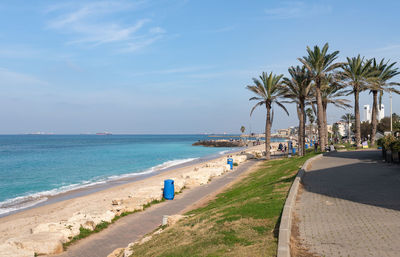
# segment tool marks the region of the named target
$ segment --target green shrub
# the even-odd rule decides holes
[[[396,141],[396,138],[392,135],[388,135],[384,137],[382,141],[383,141],[383,147],[386,149],[391,149],[391,144]]]
[[[400,141],[398,138],[397,140],[393,141],[390,146],[392,151],[396,152],[400,152]]]

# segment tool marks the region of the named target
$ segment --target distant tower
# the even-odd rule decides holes
[[[384,106],[385,105],[381,104],[380,109],[378,107],[378,121],[381,121],[384,117]]]
[[[364,120],[362,121],[366,121],[371,122],[371,110],[369,105],[365,105],[363,106],[364,110]]]

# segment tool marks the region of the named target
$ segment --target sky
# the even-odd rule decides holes
[[[331,51],[340,50],[339,61],[361,54],[367,58],[385,58],[400,64],[399,1],[346,1],[342,0],[322,1],[223,1],[165,0],[43,1],[1,0],[0,8],[0,134],[32,133],[38,131],[63,134],[92,133],[107,131],[115,133],[145,134],[196,133],[239,133],[243,124],[248,132],[263,132],[265,125],[265,108],[258,108],[250,118],[250,110],[255,103],[248,100],[253,94],[244,88],[263,72],[288,75],[287,67],[300,64],[297,58],[306,55],[306,47],[328,43]],[[289,105],[290,117],[276,107],[273,130],[299,124],[294,105]],[[336,122],[345,112],[353,112],[328,106],[328,122]],[[365,91],[360,97],[360,106],[372,103],[372,96]],[[393,95],[393,111],[400,113],[400,96]],[[386,94],[383,99],[387,116],[389,112],[389,98]]]

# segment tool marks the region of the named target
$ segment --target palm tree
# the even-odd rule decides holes
[[[336,138],[338,137],[339,129],[338,123],[334,123],[332,127],[332,131],[335,138]]]
[[[367,85],[367,81],[369,81],[374,77],[374,73],[371,68],[371,64],[372,60],[365,60],[364,62],[364,57],[360,57],[360,54],[356,57],[351,58],[347,57],[347,63],[342,66],[342,71],[340,72],[340,76],[347,85],[351,87],[349,94],[354,94],[354,104],[355,126],[355,130],[356,144],[358,148],[361,144],[361,124],[360,120],[359,99],[359,95],[361,91],[365,90]]]
[[[274,112],[272,108],[274,103],[280,107],[289,115],[288,111],[283,104],[279,102],[279,98],[283,96],[283,92],[282,88],[281,79],[284,75],[276,75],[271,72],[270,74],[263,72],[259,79],[253,78],[254,85],[248,85],[246,88],[256,94],[257,96],[249,98],[250,101],[254,100],[258,101],[255,105],[251,110],[250,115],[252,115],[253,111],[259,106],[265,105],[267,110],[265,132],[265,137],[266,145],[265,143],[266,151],[266,159],[269,160],[270,156],[271,126],[272,126]]]
[[[372,129],[371,134],[371,144],[374,145],[375,143],[375,139],[377,128],[378,120],[377,122],[378,104],[378,91],[380,94],[379,105],[379,109],[380,109],[382,94],[383,96],[383,91],[386,91],[399,93],[400,92],[390,86],[399,85],[399,83],[391,82],[386,82],[400,73],[397,68],[392,67],[396,64],[396,62],[389,64],[389,60],[385,63],[384,58],[378,63],[374,57],[372,62],[371,67],[375,74],[370,80],[370,84],[369,82],[367,86],[373,96],[373,100],[371,120]]]
[[[312,139],[312,130],[313,124],[315,120],[314,113],[312,109],[311,108],[307,108],[306,110],[306,114],[309,120],[310,124],[310,139]]]
[[[321,89],[323,84],[323,80],[327,75],[328,73],[341,66],[341,63],[332,63],[338,58],[339,50],[329,54],[327,53],[329,46],[327,42],[321,50],[318,46],[314,46],[313,50],[307,47],[308,56],[304,56],[303,58],[298,58],[299,61],[303,63],[306,68],[311,72],[313,79],[315,83],[315,94],[317,106],[317,117],[319,136],[321,151],[325,151],[325,130],[323,126],[323,109],[321,93]]]
[[[245,132],[245,127],[243,126],[241,126],[240,130],[242,134],[243,137],[243,133]],[[242,139],[241,138],[241,140],[242,140]],[[247,141],[247,140],[246,139],[246,141]]]
[[[292,78],[284,78],[283,83],[285,86],[284,93],[284,97],[292,99],[292,100],[287,102],[296,103],[297,112],[299,120],[298,141],[299,139],[299,155],[302,156],[305,154],[305,128],[306,114],[305,110],[306,102],[311,98],[312,94],[312,78],[310,73],[304,66],[302,67],[296,66],[298,67],[289,67],[288,71]]]
[[[351,141],[351,130],[350,125],[354,122],[355,118],[355,116],[354,115],[350,113],[347,113],[341,117],[341,121],[342,121],[348,124],[348,134],[347,136],[350,144]]]
[[[323,110],[323,127],[325,131],[325,141],[328,142],[327,119],[327,110],[328,104],[332,104],[338,107],[344,109],[352,107],[349,103],[350,101],[341,97],[345,96],[346,92],[343,90],[346,86],[337,83],[337,74],[328,74],[324,80],[324,85],[321,90],[321,94]]]

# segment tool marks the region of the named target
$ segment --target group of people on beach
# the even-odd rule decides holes
[[[287,147],[286,144],[284,145],[281,143],[279,143],[278,147],[278,151],[280,151],[284,153],[287,151]]]
[[[286,144],[279,143],[277,151],[284,153],[287,152],[288,147],[287,146]],[[331,144],[326,146],[325,148],[326,151],[331,152],[336,151],[335,147],[333,142],[331,142]],[[314,151],[317,152],[318,152],[319,143],[320,142],[316,141],[314,143]]]

